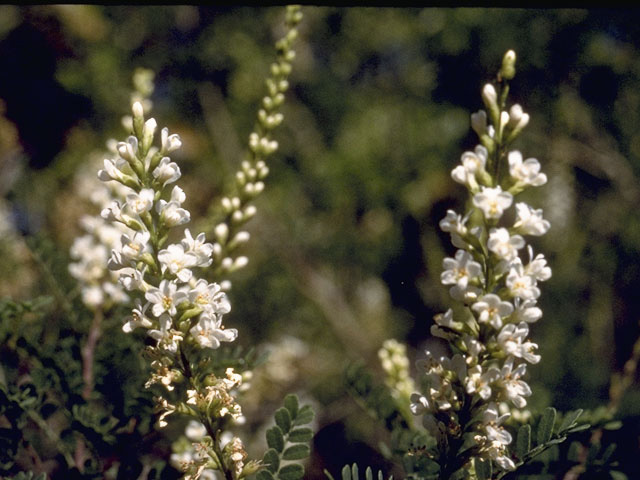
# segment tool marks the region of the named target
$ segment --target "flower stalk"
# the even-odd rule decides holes
[[[543,254],[535,254],[524,237],[545,235],[550,226],[541,211],[515,199],[516,195],[528,188],[543,185],[547,181],[538,161],[532,157],[525,160],[519,151],[511,149],[511,145],[528,123],[529,118],[520,105],[507,106],[509,82],[515,74],[515,52],[508,51],[495,83],[487,83],[481,91],[486,110],[471,115],[471,125],[481,141],[475,150],[463,153],[460,164],[451,171],[452,179],[467,189],[471,206],[463,215],[449,209],[439,228],[450,234],[453,245],[458,249],[453,258],[444,258],[441,282],[448,287],[456,306],[435,317],[431,333],[447,341],[452,355],[437,357],[427,350],[426,358],[416,363],[422,374],[422,389],[411,396],[411,411],[422,418],[423,425],[436,440],[441,479],[447,479],[464,468],[468,478],[475,478],[475,461],[491,462],[499,471],[515,470],[515,463],[508,450],[513,435],[504,427],[512,408],[522,409],[532,392],[524,378],[528,364],[537,364],[541,357],[536,353],[537,345],[529,340],[529,325],[540,319],[543,313],[536,304],[540,294],[539,283],[550,278],[551,271]],[[509,213],[515,209],[515,221]]]
[[[117,272],[120,284],[135,300],[135,306],[122,327],[126,333],[142,327],[156,343],[145,350],[153,371],[145,387],[160,384],[176,400],[171,402],[163,394],[155,398],[159,427],[167,426],[166,417],[174,413],[191,416],[201,430],[193,439],[193,455],[182,457],[179,463],[187,479],[198,479],[206,470],[219,470],[226,480],[239,480],[256,472],[262,466],[259,461],[248,460],[240,438],[223,439],[228,424],[240,421],[242,411],[234,396],[243,377],[228,367],[222,376],[207,368],[206,350],[219,348],[222,342],[234,342],[239,332],[223,325],[223,316],[230,312],[231,306],[221,284],[207,280],[241,268],[247,263],[246,257],[232,258],[231,253],[249,239],[249,234],[239,228],[257,212],[251,202],[264,188],[263,180],[269,172],[264,160],[277,149],[277,142],[271,138],[272,131],[284,120],[279,110],[283,102],[295,53],[292,48],[301,14],[298,7],[287,7],[287,34],[276,44],[279,59],[272,66],[256,129],[249,137],[250,155],[234,178],[238,195],[221,199],[226,218],[213,229],[215,243],[208,243],[204,232],[194,236],[185,226],[191,219],[191,213],[185,208],[186,194],[176,183],[181,178],[181,169],[169,156],[182,145],[180,137],[163,128],[158,136],[156,119],[148,117],[151,104],[147,99],[153,90],[152,81],[141,81],[131,107],[131,115],[122,122],[132,133],[126,140],[115,144],[114,157],[105,159],[97,178],[109,184],[118,184],[120,196],[105,207],[100,214],[104,220],[122,229],[119,243],[115,244],[107,264],[110,271]],[[182,239],[175,243],[168,242],[177,232]]]

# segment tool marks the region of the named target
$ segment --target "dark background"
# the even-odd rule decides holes
[[[528,157],[538,158],[549,178],[548,185],[527,194],[527,201],[543,209],[553,228],[533,246],[548,257],[554,277],[543,285],[540,304],[545,316],[531,331],[544,359],[529,370],[533,390],[532,409],[551,404],[562,410],[607,405],[611,376],[621,371],[640,333],[640,218],[637,207],[640,201],[640,16],[637,10],[445,9],[326,8],[305,7],[283,127],[275,134],[282,148],[272,159],[266,191],[258,200],[259,215],[250,225],[249,266],[233,279],[232,312],[226,323],[240,330],[239,343],[272,350],[273,372],[266,366],[246,397],[247,412],[263,420],[287,392],[297,392],[317,409],[317,436],[309,476],[320,479],[322,467],[336,473],[344,463],[360,460],[389,469],[376,451],[385,434],[345,393],[341,375],[348,364],[361,359],[380,376],[376,353],[384,339],[394,337],[408,344],[412,361],[420,357],[434,315],[448,307],[448,293],[439,282],[442,258],[454,249],[436,226],[448,208],[463,209],[465,192],[448,175],[463,151],[473,149],[477,141],[469,126],[469,114],[481,108],[480,89],[496,73],[505,50],[514,49],[519,57],[511,95],[532,117],[517,146]],[[48,292],[27,252],[11,243],[35,235],[45,236],[63,257],[79,231],[76,221],[85,210],[73,188],[76,172],[108,137],[122,138],[119,117],[127,112],[133,69],[143,67],[155,70],[154,117],[182,136],[184,147],[175,157],[183,169],[182,183],[193,218],[205,216],[211,200],[222,193],[240,162],[263,90],[263,80],[274,57],[273,41],[281,32],[282,8],[77,6],[0,6],[0,96],[5,110],[0,122],[0,197],[6,227],[18,236],[6,236],[0,261],[0,295],[23,299]],[[618,414],[627,426],[615,433],[624,472],[635,478],[637,466],[640,391],[634,384],[624,396]]]

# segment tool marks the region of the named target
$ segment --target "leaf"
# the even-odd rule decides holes
[[[550,440],[552,435],[556,417],[556,410],[552,407],[547,407],[544,412],[542,417],[539,423],[537,433],[537,444],[543,444]]]
[[[294,464],[290,464],[285,466],[280,469],[277,476],[281,480],[298,480],[304,477],[304,467],[301,465],[296,463]]]
[[[286,408],[282,407],[275,412],[275,418],[276,424],[281,430],[284,435],[289,432],[291,428],[291,416]]]
[[[301,428],[297,428],[292,430],[289,434],[288,441],[292,443],[296,443],[309,442],[313,437],[313,431],[311,428],[303,427]]]
[[[567,412],[562,421],[558,429],[559,434],[560,433],[574,426],[577,420],[583,412],[582,408],[578,410]]]
[[[341,474],[342,478],[342,480],[352,480],[350,465],[345,465],[342,470]],[[357,477],[356,479],[353,480],[357,480]]]
[[[591,426],[590,424],[580,424],[565,431],[564,433],[574,433],[586,430],[592,427]]]
[[[475,469],[478,480],[491,480],[492,476],[492,468],[490,460],[482,460],[477,457],[474,460]]]
[[[516,454],[519,459],[523,459],[530,450],[531,446],[531,429],[530,425],[522,425],[519,429],[517,434],[516,445]]]
[[[369,465],[366,469],[365,474],[365,480],[373,480],[373,474],[372,470],[370,466]]]
[[[267,443],[269,447],[274,449],[279,453],[281,453],[284,447],[284,439],[283,434],[280,428],[277,425],[272,427],[267,430],[266,435]]]
[[[262,469],[264,470],[259,471],[256,476],[256,480],[275,480],[275,478],[271,471]]]
[[[263,461],[268,469],[271,473],[275,473],[278,471],[280,463],[280,458],[277,451],[273,448],[269,448],[265,453],[263,457]]]
[[[327,469],[324,469],[323,472],[328,479],[329,480],[335,480],[335,479]]]
[[[354,463],[351,468],[351,471],[353,480],[358,480],[359,478],[359,472],[358,467],[356,463]]]
[[[627,475],[619,471],[613,471],[613,470],[609,472],[610,475],[613,480],[628,480],[628,479]]]
[[[602,455],[601,460],[603,464],[607,464],[611,456],[614,452],[616,449],[617,445],[615,444],[610,444],[607,448]]]
[[[308,457],[310,454],[310,447],[306,444],[296,444],[286,449],[283,454],[283,460],[299,460]]]
[[[578,464],[581,460],[581,452],[583,448],[582,444],[574,440],[570,445],[567,454],[567,459]]]
[[[568,437],[564,436],[564,435],[556,438],[554,438],[545,443],[546,446],[556,445],[564,442],[567,438]]]
[[[284,406],[289,412],[292,419],[295,419],[297,416],[299,408],[299,404],[297,396],[293,394],[290,394],[285,397],[284,402]]]
[[[621,421],[617,420],[613,421],[611,421],[605,424],[604,424],[602,428],[606,430],[616,430],[620,429],[623,425]]]
[[[308,405],[304,405],[304,406],[300,408],[296,417],[292,424],[295,426],[304,425],[310,423],[314,417],[314,413],[312,408]]]

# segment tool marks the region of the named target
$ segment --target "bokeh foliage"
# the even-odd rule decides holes
[[[239,330],[242,345],[272,352],[272,361],[258,368],[244,407],[253,429],[288,392],[297,392],[317,406],[318,432],[309,475],[320,479],[324,467],[337,474],[345,463],[362,460],[376,469],[389,470],[378,443],[389,440],[349,396],[343,378],[346,367],[358,359],[377,372],[376,352],[386,337],[408,342],[416,359],[428,343],[432,315],[446,308],[447,292],[439,283],[442,259],[453,252],[436,225],[449,207],[460,206],[465,193],[448,176],[463,151],[475,147],[468,114],[481,108],[480,90],[508,48],[518,53],[518,72],[510,92],[533,118],[518,147],[540,160],[550,182],[535,193],[553,227],[536,248],[547,255],[555,275],[544,287],[540,303],[546,315],[532,330],[544,360],[531,370],[534,408],[552,404],[561,411],[609,404],[611,378],[621,371],[639,334],[640,203],[640,18],[636,11],[597,10],[306,8],[276,157],[255,219],[250,224],[249,266],[233,280],[231,325]],[[45,296],[46,328],[36,331],[44,352],[54,358],[60,341],[80,341],[91,320],[66,269],[68,247],[79,232],[77,221],[89,206],[78,200],[73,178],[109,137],[122,137],[119,118],[128,108],[131,75],[136,66],[155,70],[154,115],[183,138],[184,148],[177,154],[195,225],[207,227],[212,200],[225,191],[242,157],[273,53],[271,46],[280,29],[281,8],[74,6],[0,6],[0,96],[4,106],[0,126],[0,207],[15,228],[0,223],[0,295],[20,301]],[[118,414],[134,408],[106,392],[143,384],[144,370],[115,316],[99,346],[98,389]],[[603,437],[620,445],[616,454],[630,478],[640,474],[636,464],[640,411],[640,390],[633,385],[619,401],[624,427]],[[166,458],[166,449],[149,454]]]

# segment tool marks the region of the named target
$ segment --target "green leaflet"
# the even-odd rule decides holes
[[[298,480],[304,476],[304,467],[299,463],[289,463],[306,459],[310,454],[310,442],[313,437],[313,430],[305,426],[313,420],[315,414],[309,405],[299,406],[298,396],[290,394],[286,396],[283,402],[284,406],[278,409],[274,415],[275,425],[267,430],[266,437],[269,448],[262,457],[266,468],[260,471],[255,478],[259,480],[269,480],[273,479],[288,480]]]

